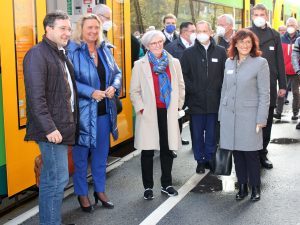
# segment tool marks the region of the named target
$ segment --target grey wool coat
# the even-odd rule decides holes
[[[219,110],[220,132],[220,147],[224,149],[244,151],[253,151],[262,149],[263,139],[261,128],[257,134],[255,125],[260,124],[266,125],[269,110],[270,100],[270,74],[267,60],[261,57],[253,57],[249,56],[237,67],[237,60],[227,59],[225,66],[224,78],[222,88],[220,105]]]

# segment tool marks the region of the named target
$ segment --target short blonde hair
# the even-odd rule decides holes
[[[206,24],[208,27],[209,31],[212,31],[212,28],[210,23],[204,20],[200,20],[202,21],[198,21],[196,24],[196,27],[201,24]]]
[[[150,30],[145,33],[141,39],[141,43],[148,49],[148,47],[150,43],[153,39],[154,37],[158,36],[162,38],[163,42],[165,42],[166,38],[164,34],[159,30]]]
[[[98,48],[103,40],[103,36],[102,23],[97,15],[93,14],[85,14],[79,19],[76,25],[76,27],[75,31],[72,36],[72,38],[75,42],[79,44],[82,42],[83,42],[82,35],[82,29],[85,21],[91,19],[96,19],[100,26],[99,36],[96,44]]]

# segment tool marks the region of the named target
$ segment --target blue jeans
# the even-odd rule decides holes
[[[64,191],[69,179],[68,168],[68,159],[67,155],[68,147],[67,145],[59,145],[46,142],[38,142],[43,161],[40,178],[39,195],[39,211],[40,225],[61,225],[61,209]]]
[[[106,174],[106,164],[109,150],[110,142],[110,122],[109,115],[105,114],[97,117],[97,131],[96,148],[90,148],[83,146],[75,145],[72,150],[72,155],[75,168],[74,175],[73,174],[74,190],[75,194],[82,196],[88,196],[88,186],[86,177],[87,175],[88,164],[88,160],[89,152],[91,153],[91,169],[94,185],[94,192],[105,192]]]
[[[192,140],[192,147],[194,152],[194,156],[195,160],[199,163],[204,163],[210,160],[216,149],[216,131],[217,113],[210,113],[206,114],[192,114],[191,116]]]

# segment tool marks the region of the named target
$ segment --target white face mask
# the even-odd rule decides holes
[[[221,26],[217,26],[216,30],[216,34],[219,36],[223,37],[224,36],[226,32],[224,27]]]
[[[266,24],[266,20],[262,17],[256,17],[253,21],[254,25],[258,27],[262,27]]]
[[[295,33],[296,29],[293,27],[288,27],[287,30],[288,33],[291,34]]]
[[[191,43],[194,44],[196,37],[196,33],[191,33],[189,38],[190,38]]]
[[[197,35],[197,39],[201,44],[202,42],[202,44],[207,42],[209,40],[209,36],[205,33],[198,33]]]
[[[103,30],[105,31],[109,31],[112,27],[113,23],[112,25],[112,21],[105,21],[102,26]]]

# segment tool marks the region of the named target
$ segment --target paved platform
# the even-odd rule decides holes
[[[211,174],[207,170],[205,175],[195,175],[196,162],[194,160],[190,144],[178,152],[178,158],[174,160],[173,171],[173,184],[179,191],[179,196],[170,198],[160,193],[160,164],[158,154],[155,155],[154,164],[154,198],[151,202],[143,199],[143,189],[141,175],[140,158],[139,151],[119,161],[111,166],[107,175],[107,188],[106,192],[110,199],[115,205],[114,210],[106,209],[98,205],[92,213],[84,213],[80,210],[76,196],[72,193],[72,189],[67,191],[63,204],[63,223],[75,223],[79,225],[135,225],[139,224],[182,225],[202,224],[206,225],[215,224],[230,225],[235,224],[300,225],[299,211],[300,207],[300,141],[300,130],[295,130],[296,122],[291,121],[292,113],[288,105],[280,122],[273,121],[272,139],[278,141],[269,145],[269,157],[275,167],[270,170],[262,169],[262,193],[260,202],[250,202],[248,198],[238,203],[235,199],[236,191],[234,187],[235,179],[234,173],[231,177],[218,177]],[[18,224],[14,218],[32,208],[37,210],[36,200],[25,206],[0,219],[0,224]],[[33,225],[38,224],[38,215],[33,216],[20,224],[26,225]],[[189,128],[187,125],[183,131],[183,138],[190,140]],[[90,184],[90,200],[94,203],[92,183]],[[288,139],[292,137],[295,141],[288,145]]]

